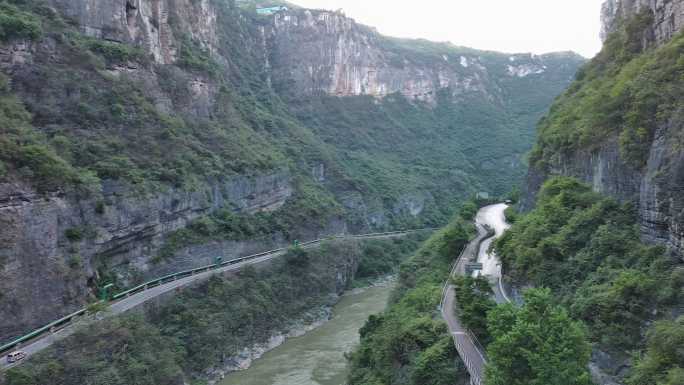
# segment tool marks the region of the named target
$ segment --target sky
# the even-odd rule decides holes
[[[376,28],[383,34],[396,37],[421,38],[441,42],[448,41],[456,45],[480,49],[511,53],[529,52],[538,54],[556,51],[574,51],[588,58],[593,57],[601,48],[600,33],[600,11],[603,0],[421,0],[414,1],[399,0],[289,0],[293,3],[303,7],[336,10],[342,8],[346,14],[359,22]]]

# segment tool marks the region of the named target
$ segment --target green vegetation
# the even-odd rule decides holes
[[[356,279],[363,283],[386,275],[395,273],[402,262],[412,254],[425,239],[426,233],[420,233],[414,235],[386,240],[370,240],[363,242],[361,258],[357,272]]]
[[[106,69],[105,63],[131,61],[144,70],[151,64],[139,48],[84,36],[57,15],[33,3],[21,2],[16,6],[48,27],[46,33],[54,38],[61,59],[48,61],[38,57],[34,63],[31,77],[12,78],[12,88],[4,77],[0,83],[0,119],[2,123],[2,161],[8,164],[6,175],[28,177],[42,192],[84,184],[95,191],[99,190],[100,179],[115,179],[141,190],[159,189],[167,186],[195,188],[209,178],[242,174],[256,174],[288,166],[284,156],[259,130],[259,122],[236,111],[236,105],[243,103],[245,96],[234,93],[237,88],[251,92],[249,83],[234,87],[226,80],[217,80],[217,110],[205,112],[214,119],[199,118],[180,110],[169,115],[158,108],[148,86],[121,73],[114,77]],[[149,69],[160,78],[162,88],[176,98],[174,104],[188,106],[192,102],[187,90],[194,78],[174,68],[161,67]],[[15,96],[15,89],[22,89],[21,100]],[[237,14],[227,10],[226,17],[237,18]],[[262,112],[260,108],[251,108],[249,114]],[[241,66],[242,71],[253,71],[253,67]],[[192,49],[183,49],[183,53],[193,53]],[[185,54],[183,64],[189,60]],[[265,87],[264,83],[254,87]]]
[[[93,52],[102,56],[109,61],[124,62],[132,60],[135,61],[141,61],[145,59],[142,49],[128,45],[120,43],[91,38],[89,39],[80,38],[85,40],[86,47]]]
[[[554,304],[554,300],[549,290],[532,289],[525,293],[525,304],[519,309],[510,304],[501,305],[490,312],[488,318],[489,331],[494,339],[487,349],[489,360],[486,370],[485,385],[591,385],[588,369],[590,346],[586,339],[584,328],[580,322],[572,320],[564,309]]]
[[[505,217],[507,222],[512,224],[516,222],[518,219],[518,209],[517,205],[512,205],[507,208],[504,212]]]
[[[648,334],[648,338],[647,349],[645,355],[639,359],[632,375],[627,383],[630,385],[675,385],[684,383],[684,352],[682,348],[684,345],[684,317],[680,317],[675,321],[666,320],[657,322],[650,330]]]
[[[291,241],[298,238],[297,230],[306,229],[319,229],[325,227],[332,218],[343,214],[342,210],[336,202],[318,186],[306,186],[310,188],[299,188],[300,195],[286,202],[285,206],[274,212],[261,212],[254,214],[237,214],[227,209],[218,210],[212,214],[197,219],[184,228],[174,232],[169,235],[160,251],[157,262],[172,256],[174,252],[184,247],[204,243],[218,239],[244,240],[273,237],[276,233]]]
[[[305,250],[299,248],[292,248],[285,257],[274,260],[269,266],[257,268],[243,268],[236,276],[222,277],[216,276],[195,288],[186,289],[164,304],[148,307],[144,313],[117,317],[96,323],[80,331],[74,336],[60,341],[49,349],[33,357],[24,365],[7,371],[7,385],[55,385],[98,384],[118,385],[141,384],[180,384],[195,380],[202,382],[202,373],[208,368],[219,365],[246,346],[266,342],[275,331],[288,330],[295,319],[313,320],[317,316],[319,307],[330,304],[330,294],[338,291],[338,273],[341,263],[349,263],[349,258],[360,258],[361,249],[356,242],[328,242],[319,249]],[[92,307],[93,311],[103,310],[98,305]]]
[[[0,40],[5,41],[12,39],[36,39],[40,37],[42,33],[42,29],[39,19],[33,14],[20,9],[12,3],[21,3],[21,1],[13,0],[4,0],[0,2]]]
[[[605,348],[628,350],[642,346],[641,328],[657,314],[672,305],[682,289],[682,271],[673,268],[674,261],[664,255],[660,247],[647,246],[641,243],[635,223],[635,213],[630,205],[621,205],[592,191],[588,186],[569,178],[555,178],[546,182],[539,195],[536,209],[519,220],[496,244],[506,271],[514,280],[552,289],[559,299],[571,311],[572,315],[584,321],[589,328],[592,340]]]
[[[68,240],[72,242],[76,242],[80,241],[84,238],[82,229],[78,228],[70,228],[65,231],[65,235]]]
[[[487,314],[496,307],[496,302],[492,299],[493,293],[489,281],[483,277],[476,278],[459,276],[452,279],[454,287],[457,308],[455,310],[460,320],[465,327],[478,337],[483,344],[488,344],[491,340],[487,322]]]
[[[638,168],[644,165],[656,129],[666,124],[682,107],[684,84],[684,62],[682,58],[684,51],[684,34],[679,34],[665,45],[643,52],[642,45],[645,40],[645,28],[651,24],[653,16],[648,10],[633,19],[623,23],[623,27],[608,38],[601,53],[580,71],[574,84],[553,105],[548,117],[542,120],[539,127],[539,139],[530,159],[542,168],[557,155],[579,150],[591,150],[604,143],[607,138],[618,137],[622,157]]]
[[[460,250],[467,243],[469,236],[473,231],[463,218],[457,218],[447,227],[434,235],[408,260],[401,265],[398,287],[394,291],[388,310],[378,316],[371,316],[361,331],[361,346],[350,356],[351,368],[349,379],[350,385],[373,384],[444,384],[465,383],[467,378],[465,367],[461,364],[444,323],[436,319],[443,285],[448,277],[451,265],[456,255],[451,251]]]
[[[199,45],[199,43],[186,36],[185,36],[180,44],[179,56],[179,60],[178,64],[182,67],[192,70],[207,73],[213,76],[217,76],[221,68],[213,59],[209,51]]]
[[[131,384],[149,385],[164,384],[182,384],[183,372],[180,364],[186,352],[173,340],[162,335],[157,327],[146,321],[143,316],[134,315],[104,321],[79,331],[72,337],[57,344],[63,349],[68,349],[70,354],[61,354],[55,349],[31,359],[29,363],[7,371],[6,380],[8,385],[77,384],[85,383],[118,385]]]
[[[178,43],[177,65],[156,65],[140,47],[84,36],[71,20],[64,18],[40,1],[0,0],[0,34],[35,38],[48,37],[55,46],[53,58],[35,54],[25,75],[0,80],[0,178],[29,180],[41,193],[64,191],[95,195],[113,180],[126,193],[152,193],[171,188],[198,191],[238,176],[262,175],[285,170],[296,180],[294,197],[278,216],[284,216],[270,230],[300,219],[342,217],[354,228],[368,228],[368,217],[342,209],[341,203],[351,194],[362,196],[370,213],[384,214],[383,220],[371,226],[382,229],[444,225],[457,207],[452,203],[479,190],[502,193],[522,178],[524,171],[520,161],[533,139],[532,123],[540,117],[551,97],[563,88],[580,57],[562,58],[562,62],[571,65],[553,67],[542,83],[532,79],[512,79],[505,71],[509,56],[481,51],[482,64],[494,68],[506,93],[519,95],[505,103],[493,102],[489,96],[473,92],[456,97],[447,89],[437,96],[436,106],[409,100],[398,94],[379,100],[368,97],[323,97],[302,98],[290,94],[290,85],[264,72],[262,48],[246,49],[244,41],[257,41],[263,21],[250,8],[259,2],[217,0],[217,40],[210,50],[188,33],[172,11],[168,22]],[[382,38],[379,43],[398,57],[429,64],[447,55],[453,68],[461,70],[459,55],[478,51],[420,41],[402,41]],[[164,253],[197,240],[233,234],[222,231],[207,235],[181,234],[172,239]],[[418,199],[426,204],[418,218],[408,213],[405,202]],[[311,176],[311,168],[325,166],[325,181],[315,182]],[[534,92],[520,93],[534,80]],[[262,227],[258,218],[254,227]]]
[[[633,373],[626,383],[633,385],[682,383],[682,356],[672,347],[683,343],[676,338],[682,329],[681,322],[672,320],[672,309],[682,305],[684,273],[662,248],[644,245],[640,241],[634,209],[594,193],[587,187],[572,179],[556,178],[547,182],[541,191],[536,210],[521,218],[497,245],[506,270],[518,281],[551,288],[557,299],[575,318],[583,321],[596,348],[623,358],[635,354]],[[530,160],[543,172],[567,155],[592,151],[615,140],[619,145],[620,158],[638,170],[644,168],[657,131],[663,129],[677,152],[681,147],[680,130],[671,125],[681,121],[684,81],[684,34],[680,33],[663,45],[651,44],[648,31],[654,22],[652,13],[648,9],[629,20],[622,20],[617,32],[608,37],[601,52],[577,74],[577,79],[553,105],[549,114],[539,125],[539,138]]]
[[[636,213],[629,204],[621,205],[612,199],[593,192],[589,187],[572,178],[556,177],[547,181],[539,193],[536,208],[528,214],[520,217],[510,230],[497,242],[496,247],[508,275],[517,283],[549,288],[553,294],[552,300],[564,308],[572,318],[582,322],[588,329],[587,338],[600,350],[625,357],[627,352],[636,352],[648,348],[636,362],[632,376],[628,383],[632,385],[660,384],[674,384],[681,380],[682,354],[673,346],[681,346],[682,323],[669,320],[672,309],[681,306],[684,290],[684,271],[659,247],[643,245],[639,240],[639,231],[635,224]],[[569,336],[556,335],[555,341],[575,345],[581,334],[574,332]],[[489,331],[495,334],[492,328],[493,313],[509,311],[499,308],[490,314]],[[644,330],[659,318],[648,334],[648,344],[644,337]],[[503,365],[508,365],[508,353],[504,350],[500,359]],[[489,348],[490,356],[495,350],[495,341]],[[562,319],[568,318],[563,310]],[[500,364],[492,357],[495,366]],[[498,318],[505,320],[505,313]],[[525,367],[517,364],[510,367]]]

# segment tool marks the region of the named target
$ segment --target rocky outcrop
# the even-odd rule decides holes
[[[455,96],[467,93],[478,93],[491,100],[499,101],[500,90],[497,80],[491,75],[501,72],[481,57],[481,52],[456,47],[446,44],[423,42],[427,47],[424,52],[411,49],[406,41],[384,37],[372,28],[359,24],[339,12],[299,9],[276,13],[269,27],[263,27],[271,49],[268,64],[272,68],[274,85],[297,95],[311,95],[324,94],[338,96],[372,95],[380,98],[397,92],[411,99],[434,103],[440,90],[448,90]],[[542,74],[547,71],[546,56],[512,55],[509,62],[502,66],[507,77],[522,77]],[[435,56],[430,60],[424,60],[429,55]]]
[[[679,31],[684,27],[684,1],[680,0],[606,0],[603,5],[601,14],[602,24],[601,37],[604,41],[609,34],[617,30],[621,20],[627,20],[641,12],[649,9],[653,14],[654,20],[652,25],[646,33],[653,39],[647,39],[659,45],[668,41]]]
[[[634,202],[638,209],[642,236],[645,241],[665,245],[674,255],[684,258],[684,176],[684,152],[681,145],[681,134],[684,122],[684,111],[673,111],[668,121],[657,128],[646,157],[647,161],[644,166],[638,167],[624,159],[620,154],[618,138],[614,136],[604,140],[590,150],[581,149],[565,153],[557,153],[541,168],[533,165],[529,170],[525,193],[521,205],[523,210],[529,210],[533,207],[537,192],[546,178],[551,175],[574,176],[593,186],[594,190],[614,197],[624,202]],[[667,1],[609,0],[603,6],[604,36],[618,28],[620,21],[630,18],[647,8],[655,14],[654,22],[649,32],[653,37],[652,41],[658,44],[666,42],[683,27],[684,1],[676,0]]]
[[[591,151],[581,151],[568,154],[559,154],[555,161],[545,169],[531,168],[529,172],[522,207],[526,211],[533,208],[537,192],[546,178],[551,175],[574,176],[591,185],[594,190],[614,197],[624,202],[633,202],[637,205],[643,241],[665,245],[675,255],[684,258],[684,152],[681,148],[679,134],[683,127],[681,118],[673,118],[671,122],[659,129],[649,151],[648,162],[644,168],[636,168],[622,159],[619,152],[617,138],[613,138],[604,142],[598,149]]]
[[[217,16],[216,11],[209,0],[194,1],[190,0],[49,0],[48,3],[67,17],[75,21],[85,35],[112,41],[131,44],[141,47],[150,53],[156,63],[163,64],[172,64],[177,58],[177,39],[174,35],[169,20],[170,15],[174,18],[175,28],[187,32],[191,38],[206,45],[210,49],[215,49],[217,44],[216,27]]]
[[[105,183],[102,200],[84,199],[60,194],[42,196],[35,193],[27,186],[7,184],[0,185],[0,283],[0,315],[0,339],[4,339],[38,326],[81,307],[90,295],[89,283],[103,271],[118,272],[124,284],[155,277],[160,273],[168,273],[209,263],[217,256],[231,257],[265,250],[275,245],[282,245],[282,238],[259,242],[227,242],[213,247],[206,245],[204,250],[182,250],[164,262],[163,267],[153,263],[166,236],[202,215],[224,208],[245,213],[273,210],[283,205],[293,192],[290,176],[286,171],[272,174],[233,178],[215,182],[195,191],[172,189],[149,195],[135,195],[123,186],[113,182]],[[323,233],[345,230],[336,224],[333,228],[317,230]],[[316,231],[311,231],[304,236],[315,235]]]

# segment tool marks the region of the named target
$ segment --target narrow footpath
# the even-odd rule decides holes
[[[509,227],[505,220],[504,211],[508,206],[504,204],[498,204],[485,207],[479,210],[476,217],[475,223],[478,234],[464,249],[455,262],[451,275],[466,275],[466,265],[475,260],[483,265],[483,269],[479,274],[489,278],[498,303],[510,302],[501,282],[502,274],[501,266],[497,256],[488,252],[493,241],[504,233]],[[485,348],[479,344],[475,336],[462,325],[456,313],[455,291],[453,285],[447,283],[445,287],[441,309],[442,315],[454,340],[457,351],[464,362],[471,377],[471,385],[481,385],[483,381],[484,368],[487,362]],[[493,235],[488,229],[494,230]]]

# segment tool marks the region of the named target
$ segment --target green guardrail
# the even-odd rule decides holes
[[[218,263],[167,275],[144,283],[124,291],[111,296],[111,302],[163,284],[181,278],[223,267],[236,264],[271,254],[288,250],[287,246],[227,261],[222,261]],[[83,315],[87,312],[87,308],[83,308],[75,312],[59,319],[5,344],[0,347],[0,354],[12,349],[57,327],[62,326],[72,321],[76,317]],[[357,235],[343,235],[331,236],[325,239],[318,239],[302,243],[298,243],[297,246],[306,246],[316,244],[328,239],[365,238],[388,235],[413,233],[418,232],[436,230],[433,228],[425,229],[376,233]],[[164,282],[166,279],[171,281]]]
[[[40,335],[46,332],[51,330],[53,327],[57,327],[69,322],[75,317],[80,316],[86,313],[86,307],[71,314],[61,318],[46,325],[12,341],[4,345],[0,346],[0,352],[6,351],[16,347],[22,343],[27,341]]]

